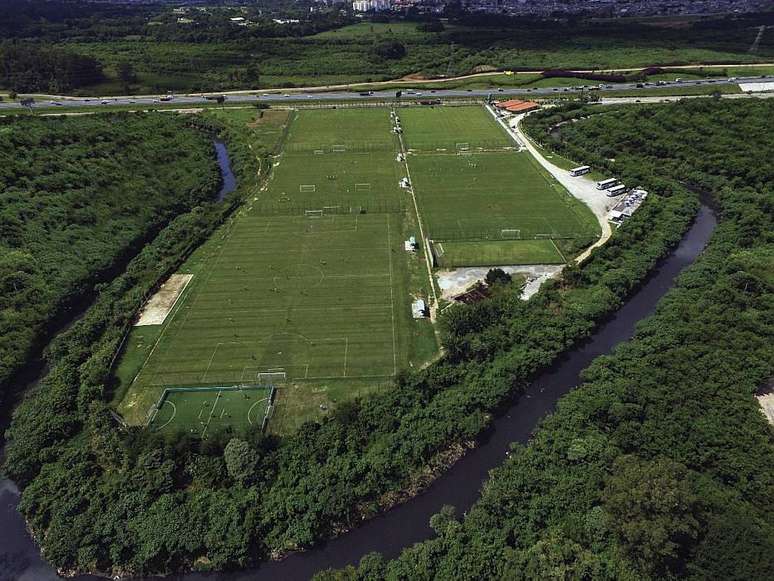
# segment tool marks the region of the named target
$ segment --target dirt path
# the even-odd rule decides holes
[[[612,233],[612,229],[608,220],[608,213],[618,200],[617,198],[610,198],[606,196],[596,188],[595,182],[586,176],[576,177],[571,176],[569,171],[562,169],[545,159],[522,130],[519,124],[526,115],[518,115],[510,120],[509,125],[515,132],[519,140],[540,164],[544,168],[565,188],[576,198],[580,200],[589,207],[597,218],[602,231],[601,237],[585,251],[576,258],[574,262],[578,264],[586,260],[593,250],[602,245],[609,239]]]

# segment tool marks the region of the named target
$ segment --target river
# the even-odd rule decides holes
[[[388,557],[397,556],[403,548],[431,537],[433,533],[429,526],[429,518],[447,504],[456,506],[458,515],[466,512],[479,496],[479,490],[489,471],[503,462],[511,442],[527,442],[537,423],[554,408],[558,399],[579,383],[579,374],[591,361],[632,336],[637,322],[652,313],[658,301],[672,286],[679,273],[695,261],[706,245],[716,225],[715,214],[707,205],[702,205],[696,219],[677,247],[657,267],[638,291],[586,341],[563,357],[549,370],[538,377],[518,400],[497,420],[482,442],[433,483],[423,494],[363,524],[353,531],[312,550],[291,555],[283,561],[267,563],[255,570],[215,574],[189,574],[170,577],[181,581],[225,580],[232,581],[288,581],[304,579],[325,568],[355,564],[368,552],[377,551]],[[57,578],[53,570],[43,562],[16,509],[19,496],[15,486],[8,481],[0,481],[0,581],[52,580]],[[84,575],[78,579],[93,579]]]

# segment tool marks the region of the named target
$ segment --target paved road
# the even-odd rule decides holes
[[[277,91],[265,91],[258,94],[238,93],[230,93],[224,96],[227,103],[289,103],[339,101],[344,100],[381,101],[395,99],[396,93],[395,89],[377,91],[355,92],[342,90],[330,91],[310,90],[304,91],[287,92]],[[213,101],[217,94],[188,94],[171,97],[151,95],[132,97],[92,98],[59,97],[55,98],[37,98],[31,108],[47,108],[56,107],[67,108],[90,107],[104,105],[122,105],[155,106],[163,104],[172,104],[182,106],[194,106]],[[415,90],[405,87],[402,91],[402,98],[407,100],[424,99],[471,97],[483,98],[491,95],[495,97],[520,96],[520,97],[577,94],[584,90],[580,87],[512,88],[488,89],[457,89]],[[719,86],[751,82],[770,84],[774,90],[774,74],[764,77],[743,77],[716,79],[685,80],[680,82],[644,83],[621,83],[613,85],[608,84],[601,86],[605,92],[646,91],[656,88],[679,88],[701,86]],[[0,110],[23,108],[19,102],[0,102]],[[600,86],[589,84],[587,88]]]

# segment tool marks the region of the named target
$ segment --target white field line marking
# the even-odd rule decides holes
[[[351,380],[372,379],[389,379],[393,377],[393,375],[385,374],[379,375],[365,375],[349,376],[345,378]],[[312,377],[303,378],[312,381],[346,379],[341,376],[312,376]]]
[[[387,249],[389,265],[391,310],[392,326],[393,361],[394,365],[394,373],[397,374],[397,348],[395,322],[395,313],[393,281],[393,276],[392,253],[390,233],[390,215],[388,214],[386,218],[387,230]]]
[[[557,245],[553,239],[552,237],[550,240],[557,251],[565,263],[566,264],[567,263],[567,259],[566,258]]]
[[[217,395],[212,408],[209,415],[207,423],[204,428],[202,432],[201,436],[203,439],[205,435],[210,423],[216,408],[219,400],[222,394],[222,391],[218,391]]]
[[[193,294],[199,284],[189,285],[182,291],[187,294],[186,299],[182,300],[182,292],[180,299],[176,303],[174,308],[169,314],[168,319],[165,323],[155,343],[132,382],[130,386],[136,382],[152,358],[162,339],[189,297],[188,294]],[[220,260],[233,227],[233,216],[227,226],[227,230],[223,239],[223,243],[215,260],[215,264]],[[201,293],[196,294],[188,311],[188,315],[183,320],[181,328],[185,325]],[[203,288],[209,281],[213,268],[208,271],[200,282]]]
[[[349,344],[348,337],[345,338],[346,342],[345,344],[344,361],[344,372],[343,374],[345,378],[347,374],[347,366],[348,360],[347,362],[348,352],[348,348]]]
[[[255,402],[254,402],[248,410],[247,415],[248,423],[253,426],[253,422],[251,418],[251,414],[254,408],[259,404],[263,402],[267,401],[268,398],[264,398]]]
[[[201,381],[204,382],[218,350],[221,346],[227,344],[231,345],[238,344],[252,344],[248,341],[231,341],[229,342],[218,342],[215,347],[209,361],[207,367],[202,376]]]
[[[176,415],[176,411],[177,409],[174,403],[170,401],[166,400],[165,399],[164,404],[168,404],[172,406],[173,410],[172,415],[169,420],[162,425],[156,428],[154,431],[159,431],[166,427],[167,426],[175,419]],[[155,421],[155,416],[154,419]]]
[[[432,272],[432,266],[428,255],[426,238],[422,219],[418,207],[418,205],[414,190],[414,181],[409,168],[407,151],[403,139],[403,135],[399,132],[398,136],[401,152],[403,156],[406,173],[409,180],[409,191],[411,195],[421,239],[423,251],[425,255],[425,260],[430,288],[433,298],[433,305],[431,305],[431,314],[433,313],[438,304],[438,299],[435,288]]]

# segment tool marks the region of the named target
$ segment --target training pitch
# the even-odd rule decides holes
[[[513,151],[511,139],[483,107],[442,107],[431,109],[412,109],[401,114],[408,143],[416,145],[408,154],[408,162],[418,203],[428,238],[437,242],[450,242],[446,259],[440,262],[442,266],[476,266],[514,264],[560,263],[566,261],[551,240],[596,237],[599,233],[598,223],[588,208],[574,198],[542,170],[527,151]],[[465,149],[448,147],[452,141],[465,144]],[[514,240],[533,241],[531,244],[518,244]]]
[[[145,341],[146,356],[118,408],[129,423],[138,423],[167,388],[179,386],[252,384],[260,374],[280,370],[287,378],[278,387],[277,431],[288,431],[305,419],[315,418],[337,402],[385,387],[398,370],[408,365],[416,351],[412,344],[434,336],[429,322],[412,320],[410,307],[413,288],[403,247],[407,193],[398,187],[404,165],[396,162],[397,143],[392,135],[388,109],[300,112],[293,122],[285,144],[290,151],[276,158],[269,185],[187,261],[181,270],[194,276],[152,345]],[[330,150],[332,143],[351,149],[367,138],[360,152]],[[188,429],[197,429],[198,416]],[[194,397],[184,392],[174,398]],[[283,195],[292,198],[283,206]]]
[[[273,158],[270,179],[178,270],[193,277],[163,324],[133,329],[118,367],[117,407],[128,423],[167,433],[173,431],[205,436],[228,427],[245,431],[265,417],[268,406],[261,391],[231,387],[257,385],[267,373],[279,374],[268,430],[280,434],[290,433],[306,420],[319,419],[341,402],[391,387],[392,379],[400,369],[421,367],[438,350],[431,321],[412,319],[411,305],[415,298],[432,296],[415,205],[440,267],[563,263],[567,259],[560,250],[567,239],[592,236],[598,227],[591,212],[545,176],[527,152],[518,152],[509,136],[483,107],[397,108],[408,147],[406,160],[397,154],[404,151],[388,108],[304,110],[290,116],[281,153]],[[407,253],[403,243],[411,236],[418,238],[417,248]],[[411,188],[399,183],[410,176]]]
[[[206,439],[207,435],[220,431],[227,427],[242,432],[252,429],[262,430],[272,403],[273,389],[265,386],[230,386],[220,387],[170,388],[165,390],[156,405],[151,408],[148,426],[154,432],[185,433]]]

